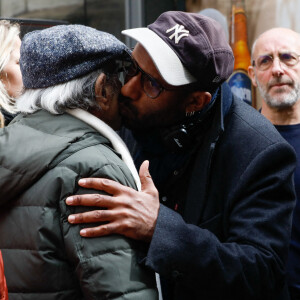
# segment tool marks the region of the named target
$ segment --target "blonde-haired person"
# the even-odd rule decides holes
[[[0,128],[4,127],[10,120],[12,113],[13,115],[16,111],[14,107],[14,98],[18,96],[22,89],[23,85],[22,81],[22,77],[19,65],[20,52],[21,40],[19,36],[20,34],[20,29],[18,24],[9,22],[8,20],[0,20]],[[7,119],[5,118],[7,115]]]

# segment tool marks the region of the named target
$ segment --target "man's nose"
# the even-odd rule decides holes
[[[129,98],[133,99],[137,99],[140,95],[141,91],[140,74],[138,74],[132,77],[126,78],[127,79],[121,90],[122,95]]]
[[[280,76],[284,74],[284,64],[280,61],[279,57],[275,57],[273,61],[272,68],[272,74],[275,76]]]

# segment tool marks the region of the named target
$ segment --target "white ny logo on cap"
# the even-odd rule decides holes
[[[189,35],[189,31],[184,29],[184,26],[182,25],[176,24],[175,26],[167,30],[166,33],[168,33],[174,30],[174,33],[170,36],[168,37],[172,40],[175,36],[175,42],[177,45],[181,38]]]

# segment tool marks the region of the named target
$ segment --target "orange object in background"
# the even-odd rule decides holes
[[[1,251],[0,252],[0,300],[8,300],[8,293],[6,281],[4,273],[4,268],[3,259]]]
[[[230,33],[230,44],[232,48],[235,60],[233,73],[228,80],[228,82],[231,88],[232,92],[247,103],[255,107],[256,103],[255,98],[254,88],[252,85],[251,79],[248,75],[248,68],[251,63],[250,51],[248,46],[247,29],[247,20],[245,10],[245,5],[244,0],[231,0],[232,10],[231,16]]]
[[[235,57],[234,70],[241,69],[247,71],[251,63],[250,56],[250,51],[248,46],[247,29],[247,20],[244,6],[244,1],[233,1],[232,8],[230,35],[230,43]]]

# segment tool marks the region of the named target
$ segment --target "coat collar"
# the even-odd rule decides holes
[[[122,159],[130,170],[133,176],[137,186],[138,190],[141,190],[141,185],[139,176],[131,156],[127,147],[124,142],[116,132],[109,126],[104,122],[98,118],[88,112],[81,109],[68,109],[67,113],[80,120],[86,123],[96,130],[100,133],[110,141],[114,149],[120,154]]]
[[[195,162],[188,188],[184,214],[184,218],[187,223],[198,224],[207,200],[207,191],[209,182],[212,158],[217,143],[224,130],[224,117],[227,115],[232,103],[232,94],[228,85],[225,82],[221,87],[221,93],[216,100],[215,112],[212,116],[212,125],[208,130],[195,158]]]

